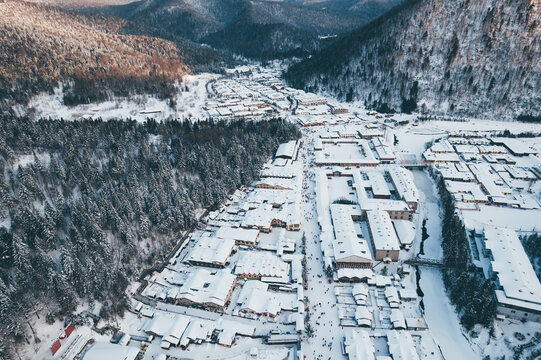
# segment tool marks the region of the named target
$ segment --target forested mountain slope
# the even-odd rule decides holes
[[[536,0],[408,0],[407,2],[367,25],[346,35],[310,58],[291,67],[285,76],[291,85],[332,94],[346,100],[362,100],[369,106],[383,110],[411,111],[415,109],[432,113],[514,118],[520,115],[541,116],[541,86],[541,4]]]
[[[6,108],[15,103],[25,103],[29,97],[41,91],[49,91],[61,81],[70,81],[71,86],[67,90],[65,100],[67,104],[104,100],[113,94],[124,96],[134,93],[154,93],[166,99],[174,90],[173,83],[181,80],[182,76],[191,71],[186,63],[193,63],[193,58],[198,55],[193,47],[182,47],[178,44],[158,38],[139,35],[130,35],[125,31],[131,27],[125,20],[101,15],[83,15],[44,5],[32,4],[19,1],[8,1],[0,4],[0,83],[0,105]],[[204,49],[203,55],[211,50]]]
[[[175,35],[254,58],[265,59],[278,58],[295,54],[304,54],[320,47],[322,42],[318,35],[325,35],[343,33],[371,20],[385,10],[371,12],[366,16],[339,9],[324,9],[312,6],[282,2],[259,0],[146,0],[116,7],[110,7],[107,11],[111,14],[128,19],[134,23],[161,29],[167,33]]]
[[[54,318],[70,314],[81,301],[101,301],[104,305],[102,316],[122,312],[127,301],[124,292],[129,280],[136,278],[145,269],[162,260],[186,230],[196,223],[195,209],[217,208],[228,194],[242,185],[250,184],[258,177],[261,166],[277,148],[279,143],[300,136],[294,124],[279,120],[257,122],[195,123],[173,121],[158,123],[150,120],[143,124],[132,121],[112,121],[88,120],[73,122],[54,120],[31,121],[24,118],[0,116],[0,300],[0,359],[12,341],[34,340],[22,316],[38,310],[38,316]]]

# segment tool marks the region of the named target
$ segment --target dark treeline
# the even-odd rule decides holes
[[[184,231],[192,228],[197,220],[195,211],[200,208],[216,208],[224,201],[227,195],[242,185],[252,183],[258,176],[261,166],[282,142],[299,137],[300,133],[294,125],[281,120],[254,122],[209,122],[195,123],[172,121],[161,123],[151,120],[141,124],[131,120],[123,121],[88,120],[77,122],[58,120],[41,120],[34,123],[27,118],[0,117],[0,226],[0,360],[3,351],[16,341],[35,341],[22,316],[36,310],[42,316],[52,319],[70,314],[81,299],[103,302],[102,316],[123,312],[127,302],[124,291],[130,279],[136,278],[143,270],[162,260]]]
[[[541,133],[528,131],[519,133],[512,133],[507,129],[502,132],[499,132],[493,135],[493,137],[499,137],[520,138],[532,138],[541,136]]]
[[[538,278],[541,280],[541,237],[538,233],[534,233],[534,234],[522,236],[521,241],[525,251],[529,258]]]
[[[528,114],[522,114],[518,116],[517,115],[517,120],[521,122],[540,123],[541,123],[541,116],[536,116]]]
[[[446,188],[442,178],[438,178],[438,189],[443,213],[442,230],[442,245],[445,268],[442,273],[445,286],[452,304],[456,307],[461,323],[467,330],[471,330],[476,323],[486,327],[491,327],[496,313],[496,304],[494,294],[494,286],[490,280],[486,279],[471,262],[471,255],[466,230],[461,220],[455,212],[455,206],[453,198]]]

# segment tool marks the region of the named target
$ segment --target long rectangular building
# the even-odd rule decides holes
[[[380,164],[380,160],[376,159],[372,150],[367,140],[363,139],[346,138],[328,141],[323,141],[322,150],[315,150],[315,164],[318,166],[344,166],[353,167],[376,166]]]
[[[413,176],[410,171],[402,167],[396,166],[397,167],[392,167],[387,171],[395,188],[397,192],[401,199],[405,201],[412,209],[415,212],[417,208],[419,200],[419,192],[414,182]]]
[[[498,305],[498,312],[508,317],[521,320],[527,320],[541,322],[541,284],[515,231],[510,229],[502,228],[487,228],[484,234],[485,239],[484,243],[485,251],[491,262],[489,273],[490,278],[495,277],[496,290],[495,294]]]
[[[390,218],[387,212],[380,210],[373,210],[365,212],[370,233],[375,257],[375,260],[384,260],[388,258],[394,261],[398,261],[400,248],[399,242]]]
[[[259,233],[258,229],[249,229],[226,227],[220,227],[216,232],[215,237],[222,239],[233,239],[236,245],[241,245],[256,246]]]
[[[375,360],[375,349],[370,337],[369,333],[365,330],[361,330],[349,328],[345,328],[345,335],[343,341],[343,353],[347,355],[349,360]]]
[[[360,219],[361,213],[357,206],[336,204],[332,204],[330,207],[332,222],[334,233],[333,245],[335,264],[338,269],[343,268],[371,268],[372,262],[372,258],[368,244],[366,240],[358,236],[353,223],[353,217]]]
[[[274,279],[278,282],[288,282],[290,277],[290,265],[282,260],[277,255],[267,252],[259,252],[249,251],[243,253],[235,268],[235,273],[238,277],[250,279],[260,279],[264,278],[268,280]]]

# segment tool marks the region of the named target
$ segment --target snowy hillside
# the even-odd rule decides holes
[[[541,35],[541,14],[539,2],[528,0],[482,0],[478,1],[422,0],[411,0],[371,23],[345,36],[309,59],[294,65],[286,74],[290,84],[311,90],[335,95],[344,100],[362,100],[368,106],[382,110],[391,110],[408,112],[416,109],[420,111],[441,114],[468,115],[490,118],[498,117],[515,118],[520,115],[540,116],[541,54],[539,42]]]

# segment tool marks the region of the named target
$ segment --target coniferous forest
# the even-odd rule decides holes
[[[455,211],[455,205],[452,196],[446,188],[443,179],[439,177],[438,188],[442,211],[442,244],[444,264],[446,268],[441,272],[451,303],[455,306],[462,324],[467,330],[471,330],[477,323],[485,327],[491,327],[496,314],[496,303],[494,295],[494,286],[491,280],[485,278],[471,262],[471,256],[466,229]]]
[[[109,121],[93,120],[70,122],[59,120],[43,120],[35,122],[28,119],[3,116],[0,121],[0,228],[0,355],[14,341],[33,340],[24,316],[35,312],[52,320],[69,314],[83,301],[103,303],[102,316],[122,313],[128,303],[125,291],[128,282],[162,260],[184,233],[197,223],[197,209],[218,207],[232,191],[255,180],[262,166],[282,142],[299,137],[299,131],[294,125],[279,119],[259,122],[207,122],[195,123],[172,121],[161,123],[151,120],[141,123],[130,120]]]

